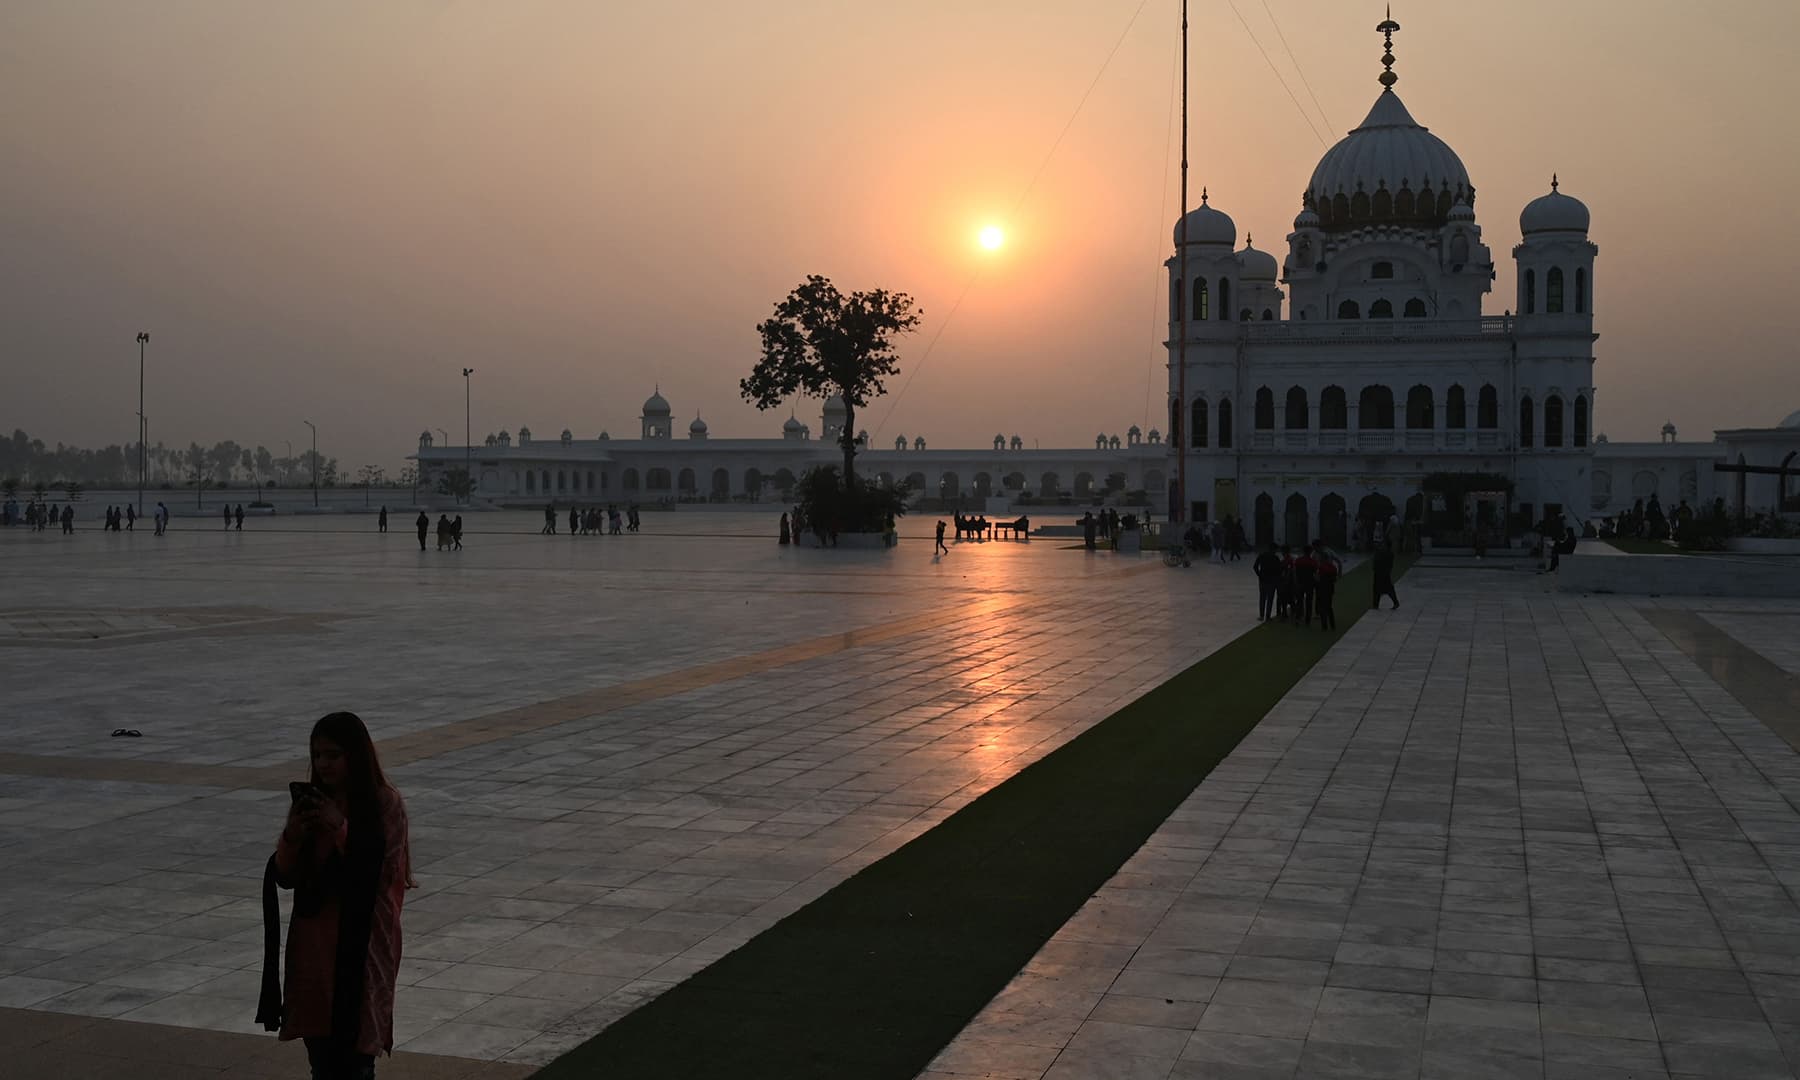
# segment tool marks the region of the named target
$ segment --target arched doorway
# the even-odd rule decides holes
[[[763,475],[759,469],[753,467],[746,469],[744,475],[744,491],[753,500],[758,498],[764,483]]]
[[[973,479],[973,495],[977,498],[987,498],[992,492],[992,480],[990,474],[984,471],[976,473]]]
[[[1093,494],[1093,475],[1086,472],[1079,472],[1075,478],[1074,493],[1077,498],[1086,498]]]
[[[796,484],[796,477],[790,469],[784,467],[777,470],[773,477],[773,484],[776,490],[781,493],[784,499],[789,496]]]
[[[1054,497],[1059,493],[1060,487],[1059,475],[1055,472],[1046,472],[1041,475],[1038,493],[1040,497]]]
[[[1348,521],[1345,498],[1332,492],[1321,499],[1319,513],[1320,517],[1319,524],[1320,537],[1327,546],[1340,551],[1348,547]]]
[[[723,468],[716,468],[712,475],[712,488],[711,492],[714,497],[722,500],[730,498],[730,479],[729,472]]]
[[[940,498],[947,500],[955,499],[961,496],[960,480],[958,474],[954,472],[946,471],[940,477],[938,484],[938,494]]]
[[[1363,546],[1366,550],[1372,550],[1376,523],[1384,523],[1395,514],[1395,506],[1388,497],[1378,492],[1371,492],[1359,501],[1356,517],[1361,531]]]
[[[622,488],[628,497],[636,495],[640,488],[640,477],[637,469],[627,467],[622,474]]]
[[[1254,502],[1253,517],[1254,542],[1259,549],[1275,542],[1275,524],[1274,501],[1270,494],[1263,492],[1258,495]]]
[[[1285,505],[1283,543],[1298,548],[1308,543],[1310,538],[1307,503],[1305,497],[1296,491],[1287,498]]]

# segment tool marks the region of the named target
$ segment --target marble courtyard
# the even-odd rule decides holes
[[[1254,624],[1250,563],[1169,570],[1156,561],[1070,551],[1065,542],[962,544],[935,561],[921,520],[895,553],[778,549],[760,518],[647,513],[645,535],[621,538],[538,537],[532,514],[472,514],[466,551],[422,553],[404,529],[379,537],[366,516],[249,522],[241,535],[180,519],[170,536],[1,532],[0,670],[7,738],[0,761],[0,1053],[21,1075],[300,1077],[304,1055],[252,1026],[261,960],[260,878],[316,716],[347,707],[367,719],[411,812],[417,890],[408,897],[392,1076],[523,1076],[752,937]],[[1404,608],[1363,618],[934,1063],[924,1077],[1789,1077],[1800,1063],[1800,697],[1800,602],[1565,597],[1532,574],[1422,565],[1401,581]]]

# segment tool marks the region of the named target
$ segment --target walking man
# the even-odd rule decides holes
[[[388,512],[385,504],[380,507],[378,522],[378,532],[385,534],[388,530]]]
[[[226,530],[230,530],[232,526],[232,517],[231,508],[228,504],[222,507],[223,526]]]
[[[1317,564],[1311,545],[1305,545],[1294,563],[1294,577],[1296,620],[1299,625],[1310,625],[1316,602]]]
[[[431,523],[426,513],[422,510],[415,522],[420,550],[424,552],[427,548],[427,539]]]
[[[132,531],[135,523],[136,515],[134,508],[131,504],[127,504],[125,508],[125,531]]]
[[[235,525],[235,531],[242,531],[242,527],[244,518],[244,512],[242,504],[237,504],[234,511]]]
[[[936,523],[934,555],[941,553],[947,554],[949,550],[945,543],[946,523],[940,518]],[[1092,549],[1093,537],[1091,524],[1088,531],[1088,540],[1089,548]]]
[[[163,502],[158,501],[155,513],[154,534],[159,537],[165,533],[169,518],[169,512]]]
[[[1399,605],[1392,577],[1395,558],[1391,548],[1385,544],[1377,548],[1373,558],[1373,586],[1372,609],[1379,610],[1384,595],[1391,600],[1393,608],[1397,609]]]

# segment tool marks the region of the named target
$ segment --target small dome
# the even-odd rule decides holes
[[[1587,232],[1590,224],[1590,212],[1581,200],[1559,193],[1557,180],[1553,177],[1551,192],[1528,203],[1520,215],[1520,229],[1524,236],[1545,232]]]
[[[608,432],[604,430],[597,437],[598,441],[610,441],[610,436]]]
[[[1662,434],[1667,435],[1671,435],[1676,434],[1676,429],[1670,420],[1669,422],[1665,422],[1661,430]]]
[[[1315,229],[1320,227],[1321,222],[1318,214],[1309,207],[1304,207],[1294,220],[1293,226],[1296,230],[1303,229]]]
[[[432,441],[432,436],[429,430],[423,431],[419,437],[419,441],[424,444],[430,444]]]
[[[1472,208],[1464,201],[1458,200],[1452,208],[1446,218],[1447,222],[1473,223],[1476,219]]]
[[[1209,206],[1204,191],[1202,205],[1190,211],[1183,220],[1186,224],[1186,242],[1191,245],[1198,244],[1221,244],[1234,247],[1236,238],[1235,224],[1230,216]],[[1182,224],[1178,222],[1174,233],[1175,241],[1178,245],[1183,241]]]
[[[1142,433],[1140,428],[1134,424],[1128,428],[1128,434],[1133,435],[1138,435]]]
[[[1777,428],[1782,429],[1791,430],[1800,429],[1800,410],[1797,410],[1790,414],[1777,425]]]
[[[522,426],[519,430],[519,438],[522,440],[527,440],[531,438],[531,432],[528,426]]]
[[[846,406],[843,398],[839,395],[833,395],[825,399],[823,406],[823,412],[828,413],[842,413],[846,411]]]
[[[560,441],[566,444],[571,442],[573,438],[571,430],[565,428],[560,435]]]
[[[798,432],[804,430],[804,425],[799,422],[796,417],[792,416],[783,424],[783,432]]]
[[[690,423],[689,428],[690,433],[706,433],[708,430],[706,423],[697,415],[695,419]]]
[[[1238,260],[1243,269],[1244,280],[1259,281],[1275,281],[1279,270],[1277,261],[1273,255],[1254,248],[1247,236],[1245,249],[1237,254]]]
[[[645,415],[667,415],[670,411],[670,403],[660,394],[659,386],[654,393],[645,401],[642,411]]]

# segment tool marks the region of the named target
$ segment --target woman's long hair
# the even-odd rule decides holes
[[[310,739],[315,740],[323,738],[337,745],[345,755],[349,790],[345,793],[351,817],[366,821],[380,813],[379,792],[391,787],[384,773],[371,738],[362,720],[353,712],[339,711],[325,715],[315,723]],[[315,770],[310,777],[314,784],[321,783]]]

